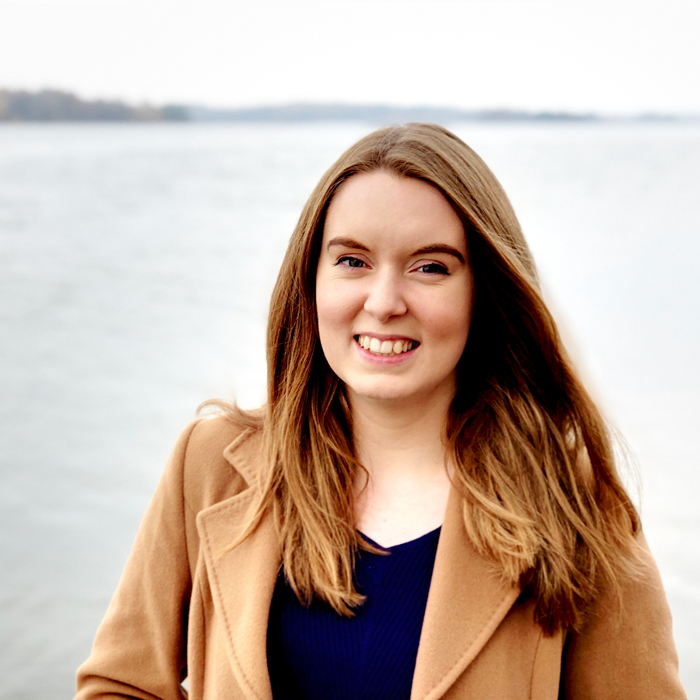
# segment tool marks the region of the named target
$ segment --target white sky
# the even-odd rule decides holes
[[[504,0],[451,2],[444,0],[327,0],[323,2],[222,1],[172,2],[91,0],[87,2],[0,0],[0,87],[34,89],[50,87],[72,90],[86,97],[121,98],[129,101],[202,103],[213,106],[244,106],[304,101],[427,104],[473,108],[504,107],[612,112],[667,111],[700,113],[700,1],[612,0],[605,2]]]

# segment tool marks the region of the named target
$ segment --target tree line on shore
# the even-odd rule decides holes
[[[337,104],[292,104],[232,109],[215,109],[199,105],[133,106],[121,101],[85,100],[67,91],[45,89],[37,92],[0,90],[0,121],[212,121],[267,122],[332,121],[364,121],[382,123],[413,121],[451,122],[456,121],[586,120],[595,119],[594,115],[544,112],[534,113],[515,110],[464,110],[446,107]]]
[[[84,100],[69,92],[49,89],[36,92],[5,90],[0,90],[0,121],[183,121],[189,119],[185,108],[172,105],[157,107],[147,105],[139,106],[132,106],[120,101],[96,100],[92,101]]]
[[[433,106],[400,106],[383,104],[303,103],[227,109],[216,109],[199,105],[134,106],[118,100],[85,100],[68,91],[46,89],[36,92],[0,89],[0,122],[99,121],[124,122],[202,121],[239,122],[303,122],[326,121],[360,121],[375,124],[402,123],[412,121],[426,121],[440,123],[451,123],[471,121],[486,122],[563,122],[632,121],[698,121],[700,115],[643,114],[625,117],[613,117],[590,113],[577,113],[561,111],[532,111],[513,109],[493,109],[467,110],[456,108]]]

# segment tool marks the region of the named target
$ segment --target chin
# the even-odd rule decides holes
[[[387,377],[381,378],[386,381],[378,381],[376,377],[371,381],[344,382],[349,398],[360,400],[386,403],[387,407],[394,406],[405,403],[415,406],[419,405],[426,406],[435,401],[442,404],[445,400],[450,404],[456,389],[456,379],[451,376],[438,383],[426,382],[421,383],[404,381],[400,381],[398,377],[391,378]]]
[[[404,387],[390,386],[357,386],[353,387],[346,384],[350,394],[360,399],[375,401],[382,401],[390,403],[395,402],[407,401],[413,399],[413,394]]]

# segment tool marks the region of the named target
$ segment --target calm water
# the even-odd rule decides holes
[[[369,127],[358,125],[51,125],[5,125],[0,130],[0,555],[0,671],[2,700],[57,700],[73,696],[75,669],[89,652],[93,636],[117,582],[141,516],[173,442],[203,399],[236,396],[245,407],[259,404],[264,398],[264,327],[269,294],[290,232],[307,196],[326,167]],[[700,127],[664,125],[451,125],[488,162],[509,192],[539,264],[544,287],[585,376],[611,421],[624,433],[639,466],[642,511],[648,538],[659,563],[672,607],[682,675],[690,697],[700,696],[700,429],[700,274]]]

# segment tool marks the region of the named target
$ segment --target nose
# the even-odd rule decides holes
[[[391,271],[387,270],[375,275],[371,281],[364,304],[364,309],[375,317],[382,323],[387,322],[391,317],[403,315],[407,312],[407,307],[402,290],[402,284]]]

